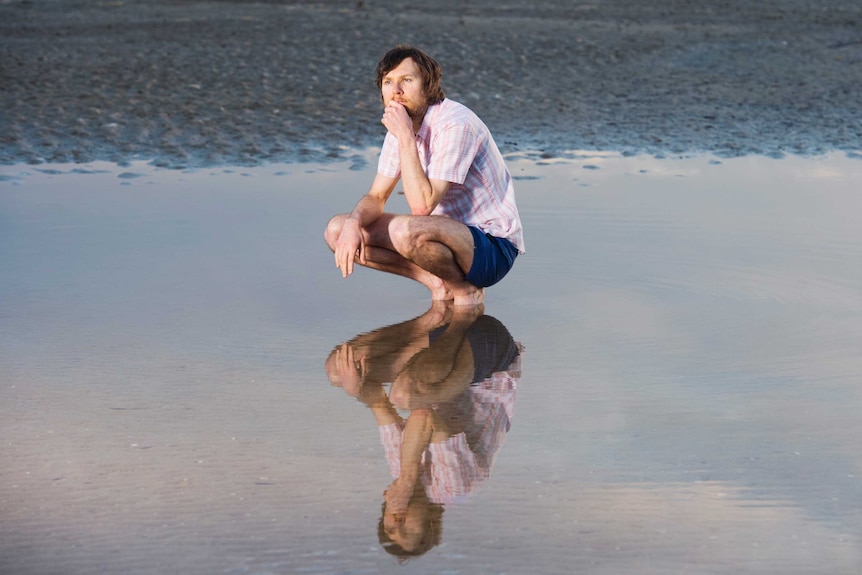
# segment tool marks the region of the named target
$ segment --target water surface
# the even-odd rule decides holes
[[[546,161],[528,154],[510,157],[528,248],[506,280],[488,291],[485,309],[523,347],[504,402],[508,420],[478,489],[443,505],[440,542],[402,566],[377,540],[383,493],[394,480],[373,411],[329,379],[325,360],[342,343],[422,317],[430,305],[422,287],[364,269],[343,281],[321,239],[328,214],[349,209],[371,181],[373,163],[280,166],[183,172],[106,164],[4,167],[0,185],[0,571],[12,573],[380,573],[858,573],[862,568],[862,387],[862,236],[861,161],[836,155],[812,158],[664,159],[576,153],[567,161]],[[477,363],[475,338],[463,358]],[[410,404],[394,406],[406,419]]]

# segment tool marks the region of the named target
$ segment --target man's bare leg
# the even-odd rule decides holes
[[[484,289],[475,286],[464,279],[472,264],[473,250],[472,235],[467,227],[452,219],[439,216],[407,216],[383,214],[378,220],[363,230],[366,244],[366,265],[371,268],[409,278],[422,284],[431,292],[432,300],[454,300],[454,305],[474,305],[484,301]],[[326,229],[325,239],[333,251],[346,215],[332,217]]]
[[[384,214],[370,226],[362,230],[365,237],[366,247],[366,267],[412,279],[429,289],[433,301],[446,301],[453,300],[454,296],[443,280],[410,261],[396,251],[389,238],[388,224],[394,216],[393,214]],[[331,219],[325,231],[325,239],[330,248],[334,251],[335,243],[346,218],[347,214],[336,215]],[[356,262],[361,264],[357,253]]]
[[[454,295],[451,290],[442,279],[413,263],[394,251],[374,246],[367,246],[366,251],[366,267],[402,276],[414,280],[426,287],[431,293],[431,300],[436,301],[450,301],[454,299]]]
[[[465,278],[473,263],[474,243],[472,234],[466,226],[450,218],[442,216],[395,216],[389,224],[388,228],[390,241],[397,252],[416,265],[442,280],[447,291],[453,297],[455,305],[475,305],[483,302],[485,290],[467,282]]]

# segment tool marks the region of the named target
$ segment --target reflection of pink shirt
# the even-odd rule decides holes
[[[431,502],[443,504],[462,501],[477,491],[490,475],[490,470],[497,452],[501,446],[512,421],[517,379],[510,374],[520,374],[520,355],[507,372],[498,372],[482,382],[472,385],[465,393],[464,401],[470,401],[467,431],[451,436],[444,442],[430,444],[423,455],[420,479]],[[395,423],[379,427],[381,439],[393,478],[400,476],[400,453],[404,429]],[[477,437],[472,450],[467,440],[467,433]]]
[[[522,254],[524,250],[523,233],[516,203],[511,175],[487,127],[470,109],[452,100],[445,99],[440,103],[429,107],[416,138],[420,162],[428,178],[452,182],[450,190],[433,211],[433,215],[444,215],[497,237],[509,239]],[[397,140],[391,133],[387,133],[378,163],[378,173],[388,177],[399,178],[401,174]]]

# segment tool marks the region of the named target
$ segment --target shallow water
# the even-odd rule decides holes
[[[510,158],[529,250],[502,284],[489,290],[485,308],[525,348],[507,400],[513,416],[480,490],[443,506],[441,543],[401,567],[377,542],[383,492],[393,480],[372,410],[330,382],[324,364],[333,348],[360,335],[417,318],[430,309],[422,288],[366,269],[343,281],[320,237],[328,214],[350,208],[372,178],[373,153],[367,163],[182,171],[103,165],[0,168],[0,531],[0,573],[627,573],[858,573],[862,568],[862,386],[862,231],[862,161],[837,155],[813,158],[665,159],[588,154],[551,162],[527,154]],[[380,363],[393,374],[401,363]]]

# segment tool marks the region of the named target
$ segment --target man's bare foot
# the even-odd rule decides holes
[[[439,301],[443,302],[447,301],[451,301],[454,299],[454,295],[450,289],[446,288],[431,290],[431,297],[432,301]]]
[[[430,308],[420,319],[423,326],[429,330],[445,325],[450,321],[453,310],[453,302],[450,298],[449,300],[433,300]]]
[[[420,282],[428,288],[431,293],[431,297],[432,301],[450,301],[454,299],[454,294],[451,288],[439,277],[428,274],[429,278],[428,278]]]
[[[452,292],[454,296],[454,306],[475,306],[483,303],[485,296],[485,289],[477,287],[465,282],[465,287],[458,289],[453,289]]]
[[[480,303],[480,304],[471,305],[453,306],[454,312],[452,321],[464,321],[471,324],[484,314],[485,309],[484,304]]]
[[[419,280],[424,285],[428,288],[431,293],[432,301],[447,301],[454,300],[454,305],[458,306],[473,305],[481,304],[484,300],[485,296],[485,290],[465,281],[456,283],[446,281],[429,273],[428,276]]]

